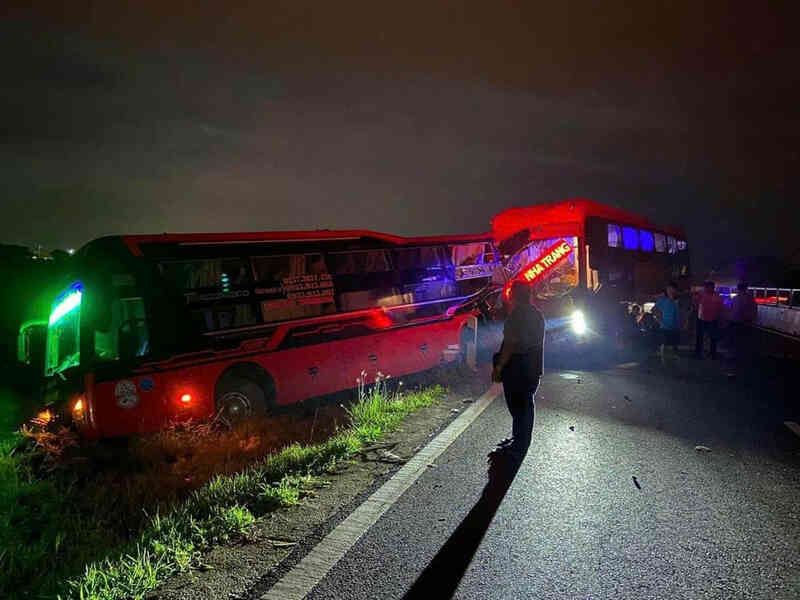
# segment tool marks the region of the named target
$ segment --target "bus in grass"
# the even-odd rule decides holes
[[[658,226],[641,216],[583,198],[577,198],[561,202],[509,209],[497,214],[492,220],[492,235],[507,274],[503,297],[507,295],[513,280],[523,280],[532,284],[532,300],[545,314],[547,325],[547,336],[550,341],[568,341],[582,343],[592,338],[607,337],[619,330],[628,306],[633,303],[644,305],[658,296],[670,280],[686,288],[689,280],[689,253],[685,234],[681,229]]]
[[[271,409],[354,387],[363,370],[369,379],[378,372],[398,376],[429,369],[442,363],[463,360],[474,362],[479,307],[499,268],[490,235],[407,238],[367,231],[320,231],[306,232],[110,236],[94,240],[75,254],[67,284],[53,303],[47,326],[43,402],[57,414],[68,416],[84,436],[94,438],[121,436],[156,431],[169,422],[216,417],[229,424],[268,413]]]

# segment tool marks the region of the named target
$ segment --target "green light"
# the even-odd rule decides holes
[[[26,321],[20,325],[19,331],[20,335],[24,334],[26,330],[33,326],[37,326],[46,325],[47,323],[46,321],[38,319],[33,319],[35,320],[30,320]]]
[[[29,354],[30,338],[26,335],[29,329],[33,327],[47,325],[47,321],[41,320],[27,320],[20,326],[17,343],[18,354],[17,354],[19,362],[30,364],[28,354]]]
[[[66,296],[53,309],[49,318],[49,325],[52,325],[59,321],[64,316],[81,305],[82,291],[77,290],[70,293]]]

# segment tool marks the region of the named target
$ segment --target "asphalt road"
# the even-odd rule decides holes
[[[794,369],[764,363],[755,374],[730,379],[718,364],[679,357],[664,366],[652,361],[622,368],[585,361],[592,370],[557,365],[545,374],[536,399],[536,420],[533,445],[516,474],[500,461],[487,487],[487,453],[510,432],[510,418],[500,396],[361,539],[311,592],[309,599],[467,598],[472,599],[552,598],[557,599],[743,598],[800,599],[800,441],[782,423],[796,414],[790,377]],[[698,444],[710,448],[710,453],[696,450]]]

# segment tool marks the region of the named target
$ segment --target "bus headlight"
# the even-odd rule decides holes
[[[571,319],[571,323],[573,331],[578,335],[582,335],[586,333],[587,327],[584,315],[581,310],[577,310],[572,313]]]

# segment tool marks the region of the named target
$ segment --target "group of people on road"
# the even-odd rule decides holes
[[[711,358],[717,358],[717,343],[724,338],[728,339],[737,358],[747,354],[751,347],[750,335],[757,316],[757,306],[754,298],[744,282],[740,282],[729,306],[725,305],[721,296],[716,292],[714,282],[708,281],[704,283],[703,290],[695,298],[696,311],[695,356],[702,359],[706,337],[708,338]]]
[[[668,348],[677,350],[683,329],[694,330],[695,344],[694,353],[697,358],[703,358],[707,341],[711,358],[718,358],[717,347],[721,339],[728,338],[737,356],[746,353],[750,342],[751,325],[755,322],[757,311],[756,302],[744,283],[740,283],[730,305],[726,306],[713,281],[705,281],[701,291],[690,296],[680,294],[677,285],[673,282],[668,283],[662,296],[657,299],[651,312],[647,313],[636,304],[630,309],[629,323],[634,336],[655,338],[659,356],[663,357]],[[682,305],[682,300],[692,300],[685,309]]]
[[[643,346],[650,348],[654,345],[658,347],[658,353],[662,358],[666,348],[670,347],[677,350],[680,340],[680,333],[686,321],[685,311],[680,302],[678,287],[674,282],[669,282],[665,288],[662,296],[657,299],[651,311],[647,312],[638,304],[631,304],[628,310],[626,331],[622,334],[634,347]]]

